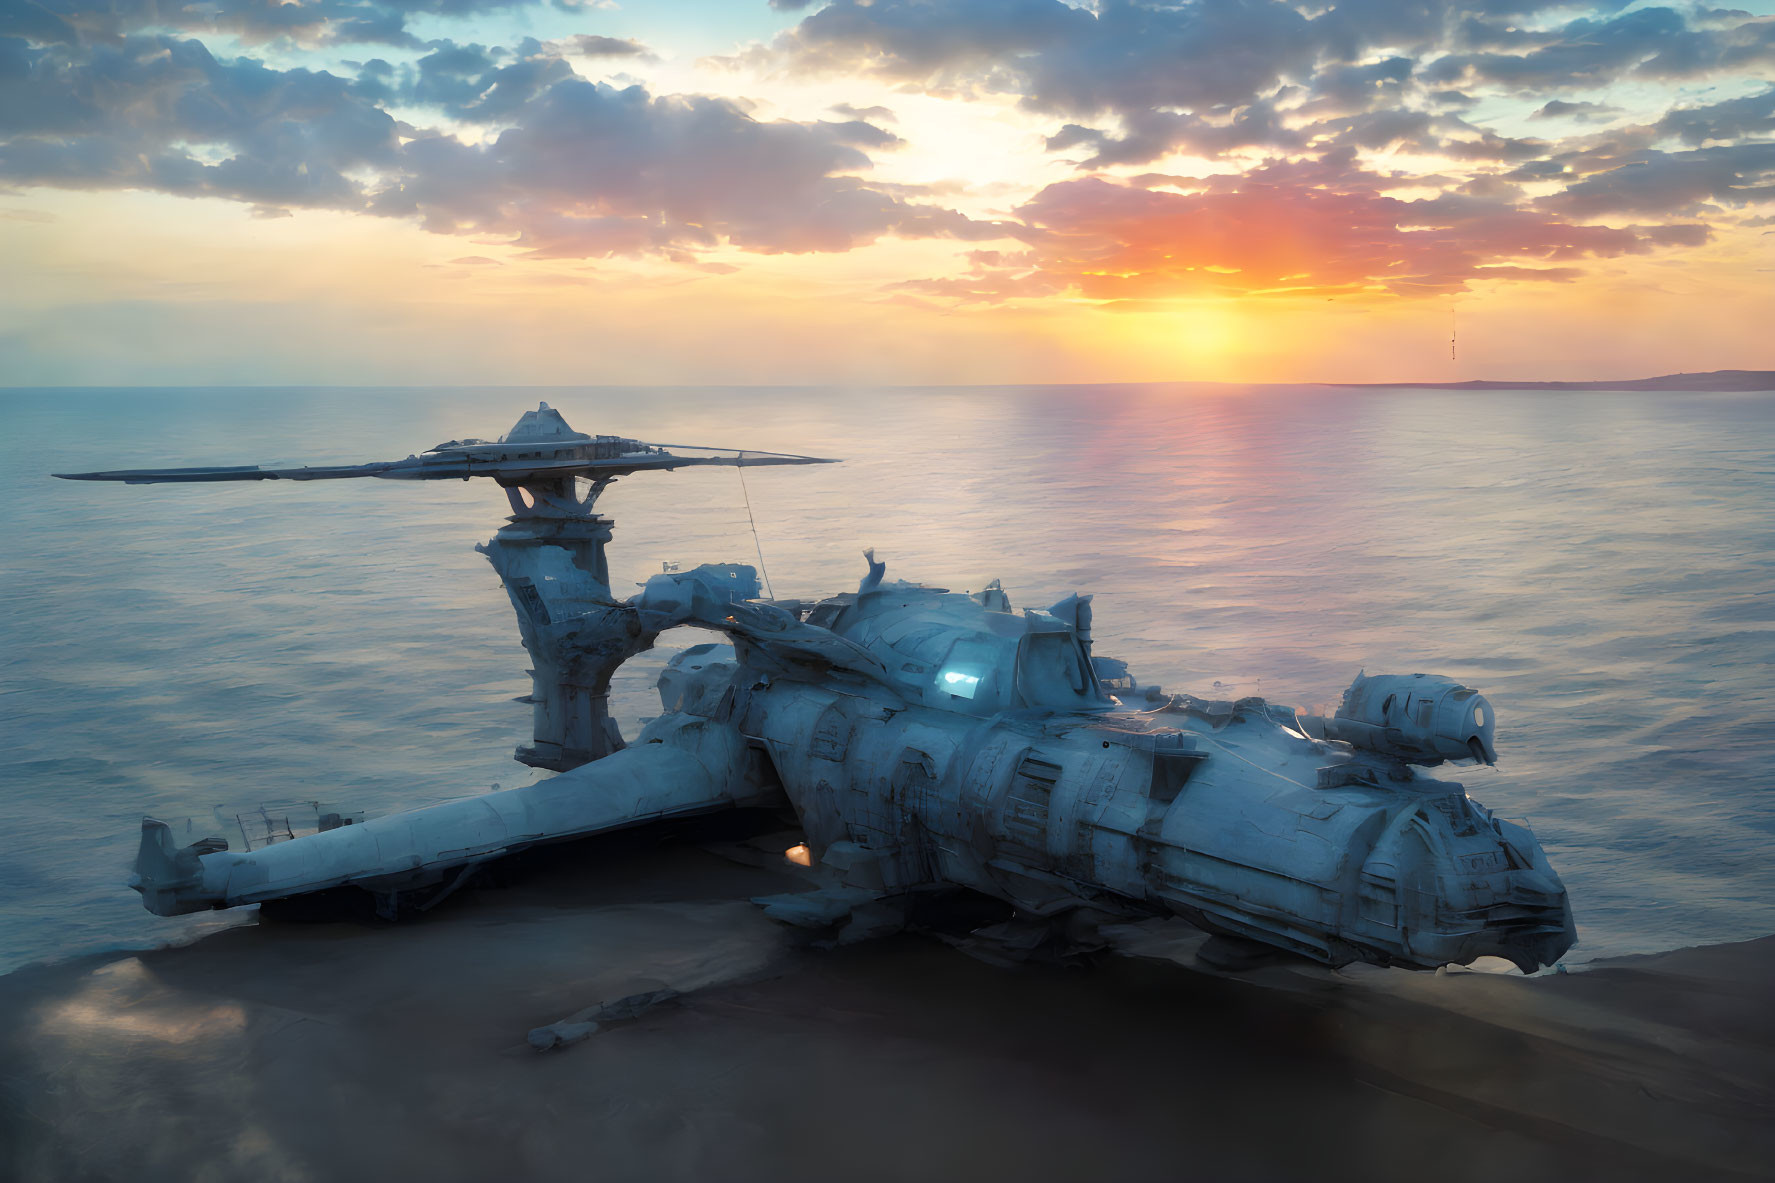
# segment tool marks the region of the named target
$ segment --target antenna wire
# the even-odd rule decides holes
[[[738,471],[749,522],[754,538],[759,564],[759,570],[763,580],[768,598],[774,601],[774,594],[767,572],[761,544],[743,472],[745,451],[738,453],[736,467]]]

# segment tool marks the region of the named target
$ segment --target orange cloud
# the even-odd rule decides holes
[[[1418,296],[1461,291],[1477,278],[1568,281],[1580,274],[1573,261],[1645,253],[1666,245],[1700,245],[1710,233],[1704,225],[1608,227],[1570,223],[1549,214],[1518,209],[1501,200],[1448,192],[1423,200],[1400,200],[1381,191],[1386,179],[1359,170],[1320,163],[1276,163],[1242,175],[1196,181],[1197,192],[1180,192],[1096,177],[1051,184],[1016,211],[1031,251],[1005,264],[979,263],[963,286],[975,300],[1068,289],[1095,300],[1126,300],[1204,294],[1279,294],[1334,295],[1365,292]],[[934,295],[956,295],[931,284],[922,289]]]

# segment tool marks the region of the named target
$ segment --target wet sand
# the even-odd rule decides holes
[[[906,935],[839,950],[812,949],[745,900],[795,886],[790,871],[745,866],[650,830],[563,848],[501,888],[470,889],[415,923],[269,921],[219,932],[184,947],[97,955],[0,977],[0,1177],[27,1180],[943,1179],[1500,1180],[1775,1178],[1775,938],[1607,962],[1583,973],[1539,978],[1273,967],[1231,980],[1149,960],[1105,956],[1086,966],[993,968],[927,937]],[[686,996],[571,1047],[537,1053],[526,1033],[600,1002],[667,986]]]

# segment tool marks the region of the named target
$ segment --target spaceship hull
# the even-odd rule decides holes
[[[760,570],[732,564],[662,572],[626,601],[613,595],[604,549],[613,524],[592,511],[601,490],[617,476],[686,466],[821,463],[817,458],[764,453],[687,457],[634,439],[578,433],[544,403],[499,441],[453,440],[407,459],[345,468],[115,470],[76,478],[138,482],[489,477],[505,488],[513,516],[482,550],[507,587],[532,664],[533,737],[517,758],[562,774],[537,784],[346,826],[238,853],[210,840],[177,849],[166,826],[145,821],[135,884],[151,911],[168,914],[277,899],[351,884],[374,893],[385,912],[448,895],[472,867],[517,850],[675,815],[787,800],[798,813],[827,884],[801,903],[769,902],[773,916],[860,933],[882,931],[889,901],[927,890],[962,886],[997,896],[1033,918],[1083,912],[1182,916],[1201,926],[1336,965],[1358,960],[1423,967],[1499,954],[1527,969],[1554,961],[1574,939],[1565,891],[1526,827],[1496,820],[1459,787],[1416,771],[1452,760],[1493,761],[1491,705],[1472,689],[1425,674],[1358,676],[1334,717],[1313,720],[1253,698],[1225,704],[1146,692],[1151,711],[1129,712],[1107,694],[1092,653],[1090,596],[1072,595],[1043,611],[1015,612],[996,581],[974,596],[887,579],[873,552],[859,590],[809,604],[758,599]],[[608,715],[609,677],[622,662],[680,625],[723,633],[733,647],[696,646],[677,657],[659,681],[665,712],[629,747]],[[1133,690],[1125,664],[1104,662],[1115,687]]]
[[[848,886],[892,894],[957,883],[1005,899],[1027,914],[1050,915],[1082,907],[1179,915],[1211,930],[1255,940],[1330,964],[1366,961],[1426,968],[1498,955],[1531,969],[1555,960],[1573,939],[1564,892],[1526,829],[1496,822],[1455,784],[1419,777],[1393,784],[1314,788],[1325,750],[1257,710],[1236,713],[1218,727],[1177,712],[1043,721],[1013,720],[982,728],[977,720],[920,707],[888,711],[879,702],[804,685],[780,683],[752,690],[741,730],[764,739],[819,858],[837,848]],[[1192,767],[1173,797],[1164,801],[1163,764],[1179,759]]]

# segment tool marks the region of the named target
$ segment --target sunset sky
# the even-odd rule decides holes
[[[905,383],[1593,378],[1775,364],[1775,0],[1733,7],[1539,4],[1534,0],[1130,3],[1125,0],[813,0],[0,0],[0,384]]]

